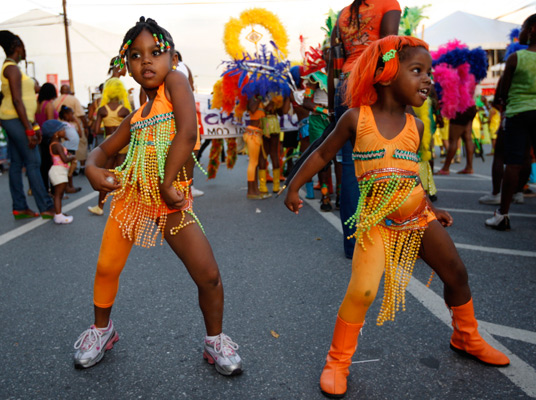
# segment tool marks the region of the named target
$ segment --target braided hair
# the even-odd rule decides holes
[[[12,55],[16,48],[23,45],[23,43],[19,36],[16,35],[11,32],[3,29],[0,33],[0,45],[4,50],[6,56]]]
[[[172,55],[175,49],[173,39],[170,33],[165,29],[158,25],[156,21],[150,18],[146,19],[142,15],[136,25],[127,31],[122,42],[119,53],[114,62],[117,67],[118,64],[121,70],[124,66],[127,57],[128,49],[131,44],[143,30],[146,30],[152,34],[155,39],[156,44],[160,47],[160,52],[166,52],[170,51]]]
[[[360,28],[359,9],[361,5],[367,5],[365,0],[354,0],[352,4],[350,6],[350,11],[349,24],[347,25],[351,26],[355,18],[355,20],[357,24],[357,31],[359,32]]]

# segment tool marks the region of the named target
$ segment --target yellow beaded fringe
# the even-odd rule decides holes
[[[114,192],[111,207],[111,215],[119,223],[124,237],[143,247],[155,247],[158,234],[162,234],[161,245],[164,239],[164,231],[169,211],[159,192],[159,183],[163,181],[165,161],[171,142],[171,133],[175,131],[175,123],[173,118],[164,117],[144,124],[137,129],[133,128],[131,142],[125,162],[114,171],[118,180],[121,184],[121,188]],[[179,177],[172,183],[175,189],[182,191],[189,204],[181,211],[182,217],[179,225],[170,229],[170,234],[175,235],[179,230],[188,225],[195,222],[202,226],[192,210],[192,200],[189,185],[184,183],[187,179],[184,167],[183,169],[184,180],[181,184]],[[123,207],[119,212],[114,213],[117,202],[123,202]],[[194,219],[185,223],[186,213],[190,214]]]
[[[427,226],[424,208],[419,214],[412,216],[405,221],[391,221],[386,218],[398,209],[408,198],[419,181],[417,176],[413,172],[391,168],[382,170],[370,171],[359,178],[360,197],[356,213],[344,223],[356,227],[355,233],[347,238],[355,237],[360,246],[365,250],[365,236],[374,243],[369,231],[373,226],[378,226],[384,245],[385,257],[384,296],[380,312],[377,318],[377,324],[382,326],[385,321],[393,321],[396,313],[401,308],[405,311],[405,291],[412,275],[414,265],[418,255],[423,234]]]

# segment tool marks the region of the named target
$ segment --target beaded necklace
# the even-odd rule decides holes
[[[422,237],[427,226],[427,217],[430,211],[424,198],[420,208],[403,221],[386,218],[402,206],[420,181],[419,175],[414,172],[395,168],[385,168],[369,171],[358,178],[360,195],[356,213],[345,222],[350,228],[355,227],[357,231],[347,239],[355,237],[360,246],[365,250],[365,236],[374,244],[369,230],[377,225],[383,241],[386,260],[385,264],[384,295],[380,312],[377,318],[377,325],[382,325],[387,320],[393,321],[396,313],[401,308],[405,311],[405,291],[411,277],[413,269],[420,247]]]

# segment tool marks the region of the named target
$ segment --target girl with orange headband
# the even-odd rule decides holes
[[[434,208],[425,193],[419,179],[418,150],[424,127],[422,122],[406,112],[406,106],[421,107],[430,92],[432,60],[426,43],[416,38],[389,36],[371,44],[355,64],[348,80],[347,101],[350,108],[340,119],[335,129],[320,147],[310,155],[290,183],[285,204],[296,215],[303,204],[298,195],[298,189],[324,166],[349,139],[353,145],[353,160],[361,194],[355,214],[346,223],[355,228],[356,245],[352,263],[352,274],[345,297],[339,309],[330,350],[320,380],[320,388],[327,397],[339,398],[345,396],[351,359],[356,349],[358,336],[364,323],[366,313],[377,293],[382,276],[385,271],[383,303],[377,321],[378,325],[394,320],[396,311],[405,309],[405,292],[418,254],[436,272],[444,284],[444,299],[452,314],[453,333],[449,344],[453,350],[493,366],[507,366],[510,359],[484,341],[478,333],[466,268],[444,227],[452,225],[452,217],[445,211]]]

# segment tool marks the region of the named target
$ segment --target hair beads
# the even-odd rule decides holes
[[[405,311],[405,290],[410,281],[414,266],[420,247],[422,237],[427,226],[428,209],[424,199],[419,208],[411,215],[403,221],[387,218],[392,214],[406,201],[419,181],[418,176],[413,172],[396,168],[385,168],[367,172],[359,178],[359,188],[361,194],[355,214],[344,223],[356,229],[355,233],[348,238],[355,237],[360,246],[365,250],[365,235],[372,242],[369,231],[373,226],[378,226],[384,244],[385,254],[384,296],[380,312],[377,319],[377,324],[382,326],[385,321],[394,320],[396,312],[401,308]]]

